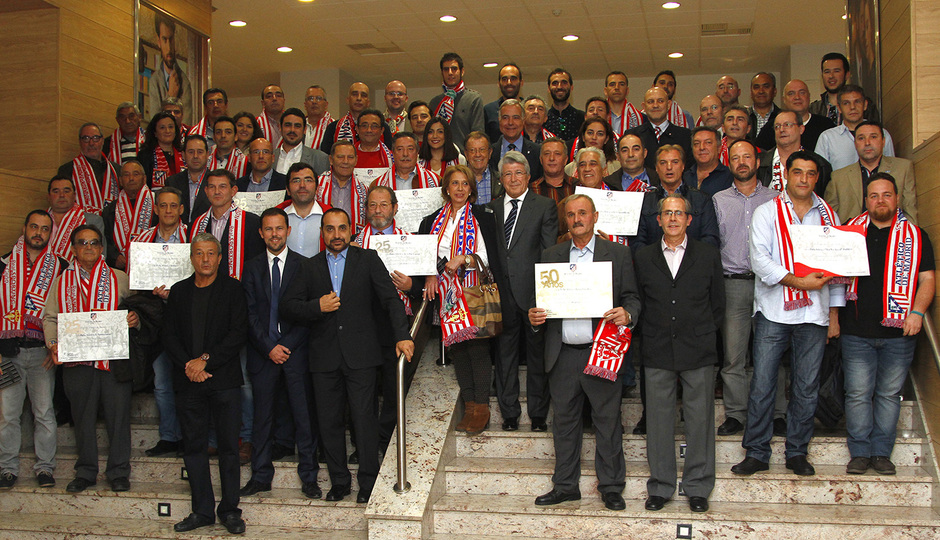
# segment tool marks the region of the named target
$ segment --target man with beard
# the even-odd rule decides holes
[[[156,12],[154,19],[155,34],[159,45],[161,59],[160,66],[149,78],[149,88],[150,110],[152,114],[161,109],[162,102],[168,98],[176,98],[181,100],[183,110],[190,114],[193,110],[192,91],[188,76],[182,70],[177,61],[176,54],[176,25],[174,21],[160,12]],[[185,121],[191,121],[188,116]]]
[[[498,84],[501,94],[500,98],[484,105],[484,112],[485,132],[491,140],[495,140],[500,136],[499,117],[500,104],[507,99],[519,99],[519,95],[524,82],[522,76],[521,70],[515,63],[507,63],[500,70],[498,76]]]
[[[850,80],[850,64],[847,58],[841,53],[832,52],[824,55],[821,61],[821,77],[825,91],[820,95],[820,99],[813,101],[810,105],[809,111],[814,114],[825,116],[836,125],[841,124],[842,114],[839,108],[839,93]],[[874,102],[865,96],[865,118],[874,121],[880,121],[880,116]]]
[[[547,82],[549,93],[552,99],[552,106],[548,111],[545,128],[564,140],[569,141],[576,137],[583,122],[585,115],[584,111],[576,109],[569,101],[571,91],[573,87],[573,80],[569,72],[561,68],[556,68],[549,74]]]
[[[302,162],[312,165],[317,172],[321,174],[329,169],[329,159],[322,151],[303,145],[303,138],[305,134],[306,119],[302,111],[296,108],[289,108],[281,116],[280,121],[282,142],[277,147],[274,163],[274,169],[281,174],[286,174],[287,170],[295,163]]]

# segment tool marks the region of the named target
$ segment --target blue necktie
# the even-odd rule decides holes
[[[509,247],[513,229],[516,220],[519,200],[517,199],[511,199],[510,202],[512,206],[508,217],[505,222],[504,231],[507,248]]]
[[[281,337],[278,329],[278,315],[279,293],[281,279],[281,275],[278,264],[280,259],[276,258],[273,261],[271,280],[272,285],[271,296],[269,320],[269,337],[275,342]]]

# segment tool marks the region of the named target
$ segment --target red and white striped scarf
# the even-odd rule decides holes
[[[54,224],[49,243],[50,248],[54,254],[72,262],[74,259],[74,255],[70,248],[70,235],[75,228],[86,223],[85,210],[76,203],[62,218],[58,225]],[[47,211],[52,215],[52,208]]]
[[[438,275],[438,292],[440,296],[440,318],[444,345],[450,345],[474,338],[478,330],[474,325],[466,303],[462,288],[478,285],[477,273],[475,269],[470,269],[464,273],[462,279],[458,279],[457,274],[451,275],[446,272]],[[462,215],[458,217],[458,221],[451,242],[450,258],[471,254],[476,252],[478,224],[468,203],[464,206]],[[446,203],[439,212],[432,225],[431,234],[438,234],[438,245],[454,212],[451,203]]]
[[[594,335],[591,353],[583,373],[587,375],[596,376],[612,381],[616,381],[618,372],[623,362],[624,356],[629,348],[632,338],[632,330],[626,326],[608,324],[606,320],[602,319]]]
[[[450,167],[459,164],[459,158],[453,160],[442,162],[441,174],[436,172],[431,169],[430,161],[422,159],[419,159],[417,163],[417,167],[437,176],[438,178]]]
[[[227,160],[224,168],[232,173],[236,178],[240,178],[247,173],[248,159],[236,146],[231,152]],[[218,145],[212,149],[208,162],[207,170],[213,170],[219,168],[218,151]]]
[[[464,207],[463,212],[459,217],[451,242],[450,259],[460,256],[470,255],[476,252],[479,224],[473,215],[469,202]],[[461,211],[452,209],[451,203],[446,203],[435,218],[430,233],[438,235],[438,245],[453,214]],[[477,273],[475,269],[466,270],[462,281],[464,286],[474,286],[478,285]]]
[[[245,254],[244,249],[245,227],[245,212],[238,208],[233,202],[228,219],[228,249],[227,258],[230,277],[240,280],[243,272]],[[193,225],[191,242],[198,233],[206,232],[212,213],[212,208],[197,218]]]
[[[60,313],[71,313],[95,311],[114,311],[118,308],[119,293],[116,273],[107,265],[101,256],[87,279],[81,279],[81,267],[77,264],[73,264],[62,273],[60,279],[56,293]],[[89,363],[80,363],[76,365],[92,365],[98,370],[110,371],[108,359]]]
[[[370,249],[371,238],[375,233],[372,228],[371,224],[367,224],[359,234],[357,239],[361,247],[365,249]],[[403,291],[395,289],[397,292],[404,305],[406,314],[410,316],[413,314],[411,303],[409,296]],[[392,226],[395,235],[408,235],[411,234],[396,227],[393,220]]]
[[[699,116],[695,123],[695,127],[698,127],[704,125],[703,117]]]
[[[456,98],[466,90],[463,79],[452,89],[446,85],[442,85],[443,87],[444,96],[435,111],[433,116],[439,116],[449,123],[452,121],[455,109]]]
[[[569,153],[569,162],[574,162],[575,156],[579,148],[578,148],[580,141],[580,137],[575,137],[572,142],[571,149]]]
[[[326,129],[333,120],[333,119],[328,111],[319,121],[316,126],[314,126],[308,122],[306,127],[305,144],[309,147],[319,149]]]
[[[73,160],[73,170],[72,179],[76,189],[76,198],[77,204],[89,212],[99,215],[106,204],[117,198],[118,192],[117,172],[111,162],[102,155],[105,165],[105,175],[103,187],[99,188],[93,168],[87,158],[81,154]]]
[[[637,108],[631,103],[625,101],[621,111],[620,119],[615,125],[614,122],[613,110],[608,113],[608,120],[616,136],[615,138],[618,139],[628,130],[637,127],[643,123],[643,118]]]
[[[365,187],[352,176],[349,181],[353,184],[351,191],[351,211],[350,219],[355,228],[354,234],[358,234],[366,224],[365,219],[365,202],[367,198],[367,191]],[[331,199],[333,184],[332,169],[319,177],[318,182],[316,201],[324,210],[334,206]]]
[[[382,163],[379,167],[390,167],[393,165],[394,161],[393,155],[386,145],[379,141],[378,145],[379,149],[383,152],[380,155]],[[362,151],[361,148],[361,142],[356,142],[355,147],[357,153]],[[366,151],[366,152],[371,153],[378,152],[376,151],[370,152]]]
[[[424,167],[415,166],[415,176],[412,182],[411,189],[418,189],[439,187],[440,183],[440,176]],[[393,190],[397,190],[397,174],[394,165],[391,169],[376,179],[375,183],[389,188]]]
[[[269,141],[272,145],[277,146],[281,139],[275,140],[273,138],[275,133],[270,120],[265,112],[263,112],[255,119],[263,133],[263,137]]]
[[[667,120],[673,125],[685,128],[689,128],[688,123],[683,110],[676,101],[671,101],[671,105],[667,113]]]
[[[720,155],[719,153],[721,163],[726,166],[729,166],[729,144],[727,136],[723,136],[721,140]]]
[[[24,238],[21,236],[14,247],[0,280],[0,339],[25,337],[32,339],[43,339],[42,320],[47,297],[52,281],[60,274],[61,264],[59,258],[50,250],[49,246],[42,250],[33,264],[29,264]]]
[[[120,129],[116,129],[112,135],[109,148],[106,155],[109,160],[119,165],[123,164],[122,158],[121,143],[123,137],[121,133]],[[142,145],[145,139],[145,133],[143,129],[138,128],[136,136],[135,149],[135,154],[139,153],[141,145]]]
[[[607,235],[603,236],[612,242],[624,245],[628,245],[628,236],[618,235]],[[599,188],[595,188],[604,191],[611,191],[611,188],[607,184],[602,182]],[[642,181],[636,180],[629,188],[633,188],[637,181],[638,183],[645,185]],[[645,191],[651,191],[652,187],[644,190]],[[626,190],[629,191],[636,191],[631,189]]]
[[[114,237],[116,246],[121,254],[127,256],[131,238],[150,227],[154,212],[153,194],[145,184],[137,195],[136,200],[132,201],[126,191],[122,190],[119,195],[115,210]]]
[[[358,137],[356,129],[356,121],[353,117],[351,112],[348,112],[342,119],[338,121],[334,134],[334,142],[341,140],[349,140],[358,145]]]
[[[203,117],[196,125],[192,126],[189,130],[188,135],[193,135],[197,134],[206,137],[208,128],[208,121],[206,117]]]
[[[153,176],[151,185],[155,190],[164,187],[167,177],[178,173],[185,168],[182,158],[182,150],[177,150],[173,152],[173,166],[170,165],[162,148],[158,146],[154,148],[154,163]]]
[[[774,152],[771,183],[768,187],[772,188],[780,192],[784,191],[786,186],[786,180],[783,173],[783,164],[779,155],[779,151],[775,149]],[[801,151],[803,150],[802,146],[798,149]]]
[[[132,238],[132,242],[151,243],[155,242],[158,238],[157,235],[159,230],[159,226],[154,226],[143,231]],[[180,243],[187,243],[189,238],[187,234],[187,226],[181,222],[179,222],[177,229],[175,233],[180,240]]]
[[[653,191],[653,187],[648,184],[642,180],[638,178],[634,178],[633,182],[624,190],[627,192],[644,192]],[[604,188],[607,188],[606,184],[604,184]]]
[[[777,240],[781,263],[790,273],[794,273],[795,265],[793,257],[793,245],[789,230],[790,225],[797,219],[790,207],[788,194],[784,192],[773,200],[776,206],[775,232]],[[784,303],[784,310],[789,311],[812,305],[807,291],[783,285]],[[821,215],[820,225],[826,225],[833,226],[837,225],[836,214],[824,200],[812,195],[816,202],[815,206]]]
[[[887,327],[901,328],[910,312],[916,294],[918,273],[921,260],[921,231],[917,226],[911,223],[899,208],[891,226],[891,231],[886,250],[882,297],[883,317],[881,325]],[[852,220],[847,224],[862,226],[866,235],[870,221],[869,213],[865,212]],[[846,293],[846,300],[858,300],[858,277],[852,279]]]

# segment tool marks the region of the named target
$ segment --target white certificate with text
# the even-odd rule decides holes
[[[409,276],[425,276],[437,274],[437,235],[372,235],[369,240],[369,248],[375,250],[384,263],[389,272],[398,271]]]
[[[591,198],[598,212],[598,220],[595,226],[595,231],[601,231],[609,235],[636,236],[644,197],[643,192],[628,192],[596,189],[579,186],[575,190],[575,194],[584,194]]]
[[[240,209],[260,216],[265,210],[276,206],[285,200],[285,196],[286,190],[276,190],[278,191],[255,192],[239,192],[234,195],[234,202]]]
[[[129,331],[127,323],[128,310],[118,310],[114,311],[101,311],[70,313],[58,313],[57,320],[58,358],[60,362],[75,362],[105,360],[120,360],[129,358]]]
[[[827,276],[869,276],[869,264],[866,240],[862,227],[809,225],[790,225],[789,230],[792,242],[795,268],[794,274],[800,277],[816,272],[824,272]]]
[[[395,190],[399,208],[395,218],[396,226],[407,232],[417,232],[423,218],[442,207],[444,203],[440,187],[407,190]]]
[[[548,318],[592,318],[601,317],[613,307],[612,288],[612,263],[608,261],[596,262],[568,263],[536,263],[535,269],[536,306],[546,310]]]
[[[171,244],[131,242],[128,267],[129,275],[129,289],[134,290],[151,290],[162,285],[170,288],[173,284],[186,278],[193,274],[193,269],[190,257],[190,244]]]
[[[373,181],[383,175],[391,169],[388,167],[364,168],[356,167],[358,168],[354,168],[354,176],[356,180],[368,188]]]

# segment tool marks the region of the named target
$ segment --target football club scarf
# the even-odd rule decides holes
[[[440,174],[432,170],[429,160],[419,159],[417,163],[417,168],[425,170],[434,175],[440,178],[447,169],[452,166],[459,164],[459,158],[454,160],[446,161],[442,162],[442,165]]]
[[[132,238],[141,232],[149,228],[154,214],[154,203],[151,191],[145,184],[137,195],[136,200],[132,201],[126,191],[122,190],[119,195],[115,209],[114,238],[116,246],[121,254],[128,256],[128,249]]]
[[[208,122],[207,118],[203,117],[197,124],[189,129],[188,135],[195,135],[197,134],[203,137],[207,137]]]
[[[415,175],[412,181],[412,189],[419,189],[439,187],[440,183],[440,176],[433,172],[420,166],[416,166],[415,171]],[[391,169],[375,180],[376,185],[381,185],[396,191],[397,175],[395,165]]]
[[[334,142],[341,140],[349,140],[358,145],[358,136],[356,130],[356,121],[353,117],[351,112],[348,112],[337,124],[334,135]]]
[[[319,149],[326,129],[333,120],[328,111],[319,121],[315,127],[308,122],[306,128],[305,143],[309,148]]]
[[[723,136],[721,140],[720,152],[719,153],[720,161],[724,166],[729,166],[729,144],[727,136]]]
[[[667,113],[667,120],[673,125],[685,128],[689,128],[688,123],[683,110],[676,101],[671,101],[670,107]]]
[[[365,202],[367,198],[367,191],[365,187],[353,177],[350,177],[349,182],[352,182],[351,197],[351,212],[350,219],[355,228],[353,235],[357,234],[365,225]],[[333,174],[331,170],[321,175],[318,180],[316,201],[324,210],[332,207]]]
[[[462,79],[455,88],[450,88],[446,85],[442,85],[444,96],[435,111],[433,116],[439,116],[449,123],[451,123],[455,109],[456,98],[465,91],[465,85]]]
[[[365,249],[371,249],[371,237],[376,234],[372,229],[371,224],[367,224],[360,233],[357,239],[361,247]],[[404,305],[406,315],[413,316],[411,302],[407,294],[403,291],[395,289]],[[399,228],[395,227],[394,220],[392,224],[394,235],[408,235],[409,233]]]
[[[132,238],[132,242],[151,243],[158,241],[159,226],[155,226],[145,230],[136,236]],[[180,240],[181,243],[187,243],[189,238],[187,234],[187,229],[186,225],[180,222],[175,233]]]
[[[119,165],[123,163],[121,147],[121,142],[123,137],[119,129],[116,129],[112,134],[108,151],[106,155],[109,160]],[[139,153],[141,145],[145,139],[145,133],[143,129],[138,128],[136,136],[135,147],[135,154]]]
[[[61,270],[60,260],[50,249],[48,245],[42,250],[33,264],[29,264],[24,238],[21,236],[14,247],[0,279],[0,339],[20,338],[43,339],[42,320],[47,297],[52,282]]]
[[[245,212],[238,208],[233,202],[228,219],[228,249],[227,258],[230,277],[240,280],[242,275],[244,264]],[[193,225],[191,241],[198,234],[206,231],[208,227],[212,213],[212,208],[197,218]]]
[[[378,150],[382,150],[380,155],[382,163],[379,167],[390,167],[393,165],[394,161],[393,155],[386,145],[379,141],[378,146]],[[361,142],[355,143],[355,148],[357,152],[361,152]]]
[[[786,186],[786,180],[783,174],[783,164],[777,149],[775,149],[773,158],[772,173],[771,181],[768,187],[772,188],[780,192],[784,191]],[[802,151],[804,147],[800,146],[799,150]]]
[[[629,348],[632,338],[632,331],[626,326],[610,324],[604,319],[602,319],[594,335],[591,353],[583,373],[587,375],[595,376],[612,381],[616,381],[618,372],[623,362],[625,354]]]
[[[54,254],[70,261],[74,261],[74,255],[70,248],[70,237],[73,230],[78,226],[86,223],[85,215],[85,211],[76,203],[63,217],[58,225],[54,224],[49,243],[50,248]],[[52,215],[52,208],[47,211]]]
[[[911,223],[899,208],[892,224],[889,240],[887,244],[883,281],[882,304],[883,318],[880,325],[887,327],[901,328],[910,312],[916,294],[918,273],[921,260],[921,231],[917,226]],[[851,280],[846,293],[846,300],[858,300],[858,277]],[[863,225],[866,236],[870,219],[869,212],[864,213],[850,221],[848,225]]]
[[[225,164],[224,168],[232,173],[236,178],[240,178],[247,174],[248,158],[237,148],[233,148]],[[207,170],[213,170],[219,168],[218,151],[218,145],[212,149],[208,162]]]
[[[477,272],[470,268],[460,279],[456,274],[451,275],[446,272],[438,275],[438,292],[440,296],[440,315],[444,344],[450,345],[471,339],[476,335],[477,329],[473,324],[463,293],[463,288],[478,285]],[[454,218],[458,221],[451,241],[450,258],[476,253],[478,224],[468,203],[463,208],[462,214]],[[438,235],[438,245],[446,229],[448,223],[455,214],[462,210],[454,210],[451,204],[446,203],[435,218],[430,233]]]
[[[76,198],[77,204],[89,212],[99,215],[106,204],[117,198],[118,190],[117,173],[112,163],[102,156],[106,166],[103,187],[99,188],[93,168],[87,158],[81,154],[73,160],[73,170],[72,179],[76,189]]]
[[[166,154],[160,146],[154,148],[154,163],[153,176],[151,185],[155,190],[164,187],[167,177],[181,172],[185,167],[182,158],[182,150],[177,150],[172,154],[173,158],[172,166],[167,159]]]
[[[643,118],[637,108],[631,103],[625,101],[618,121],[615,125],[614,120],[613,111],[609,112],[608,116],[608,120],[618,140],[627,130],[637,127],[643,123]]]
[[[57,291],[56,291],[59,309],[61,313],[71,313],[95,311],[115,311],[118,307],[118,286],[116,273],[106,265],[104,258],[100,257],[87,279],[82,279],[80,265],[74,264],[65,270],[61,275]],[[93,365],[97,370],[110,371],[109,360],[77,363],[77,365]]]
[[[271,120],[267,116],[266,112],[262,112],[256,119],[257,122],[263,134],[263,137],[276,146],[281,140],[275,141],[273,138],[275,134],[273,129]],[[236,176],[240,178],[240,175]]]
[[[793,245],[789,230],[790,225],[795,221],[795,217],[790,207],[788,194],[784,192],[773,200],[776,206],[775,233],[777,240],[781,263],[790,273],[794,273],[795,265],[793,257]],[[812,305],[807,291],[783,285],[784,303],[784,310],[789,311]],[[812,195],[816,202],[815,206],[821,215],[820,225],[836,226],[835,211],[822,199]]]
[[[621,235],[605,235],[603,236],[612,242],[624,245],[628,245],[628,237]],[[611,191],[611,188],[605,183],[601,183],[601,186],[596,189],[600,189],[603,191]],[[641,185],[644,182],[637,180],[630,187],[632,188],[637,181],[639,181]],[[651,191],[653,188],[649,188],[644,191]]]
[[[404,130],[402,123],[407,120],[407,111],[403,110],[402,112],[394,116],[390,116],[386,115],[385,118],[386,123],[389,127],[392,134],[396,134]]]

